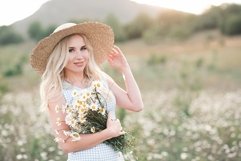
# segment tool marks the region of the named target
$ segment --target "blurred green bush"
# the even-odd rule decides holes
[[[1,26],[3,27],[0,27],[0,46],[2,46],[12,44],[17,44],[23,42],[23,40],[24,40],[22,36],[15,31],[12,27],[5,26]]]

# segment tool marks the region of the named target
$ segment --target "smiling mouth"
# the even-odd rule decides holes
[[[74,63],[76,66],[80,67],[84,65],[84,62],[78,62]]]

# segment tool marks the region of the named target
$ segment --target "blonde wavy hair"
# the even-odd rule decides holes
[[[49,56],[45,71],[44,72],[41,78],[40,88],[41,106],[42,109],[46,109],[48,106],[48,101],[53,98],[58,97],[62,95],[62,81],[64,78],[64,67],[66,66],[68,59],[67,54],[68,56],[68,43],[69,39],[74,35],[70,35],[61,40],[56,46],[50,56]],[[100,79],[102,72],[99,67],[96,63],[94,59],[93,49],[90,43],[86,37],[84,35],[78,34],[82,37],[85,43],[87,49],[89,53],[89,59],[87,65],[84,70],[84,78],[90,80],[88,81]]]

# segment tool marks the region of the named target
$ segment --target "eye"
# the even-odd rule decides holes
[[[72,53],[74,50],[74,48],[69,48],[69,53]]]
[[[86,50],[88,48],[86,46],[82,46],[80,50],[83,51],[81,50]]]

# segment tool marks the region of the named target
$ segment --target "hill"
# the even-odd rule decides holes
[[[89,1],[83,0],[50,0],[40,7],[40,9],[30,16],[24,19],[13,24],[13,26],[18,32],[25,33],[28,27],[32,22],[37,21],[41,22],[45,26],[53,24],[57,24],[58,25],[65,22],[73,20],[89,19],[92,20],[104,20],[107,16],[111,14],[117,17],[122,23],[126,23],[133,19],[137,14],[142,13],[146,13],[152,16],[156,15],[165,9],[159,7],[155,7],[137,3],[129,0],[87,0]]]

